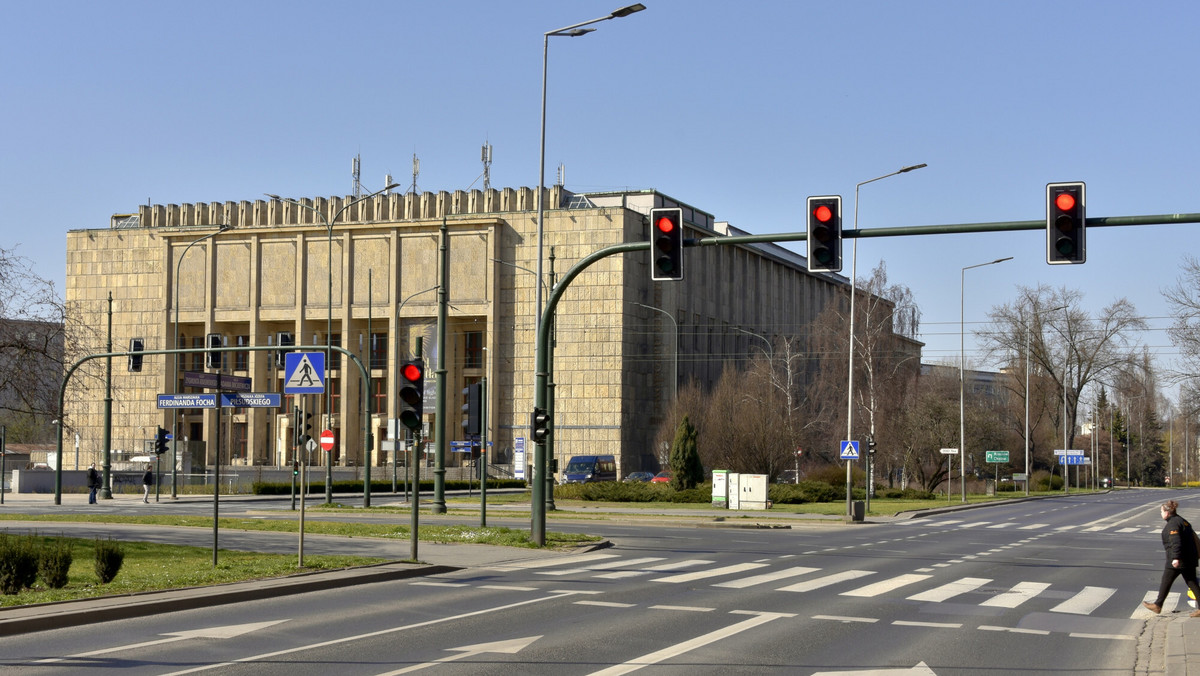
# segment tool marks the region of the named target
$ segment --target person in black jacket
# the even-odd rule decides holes
[[[97,504],[97,491],[101,488],[102,484],[101,476],[97,470],[94,461],[87,471],[87,483],[89,490],[89,504]]]
[[[143,503],[149,503],[149,494],[151,489],[154,484],[154,475],[151,464],[147,464],[142,480],[143,490]]]
[[[1162,576],[1157,598],[1154,603],[1143,602],[1143,606],[1155,614],[1159,614],[1175,579],[1182,575],[1188,587],[1199,600],[1200,598],[1200,585],[1197,581],[1197,566],[1200,561],[1200,553],[1197,548],[1197,538],[1191,524],[1177,513],[1178,503],[1174,500],[1169,500],[1160,507],[1161,516],[1166,522],[1162,531],[1162,540],[1166,555],[1166,566]],[[1191,613],[1190,617],[1200,617],[1200,609]]]

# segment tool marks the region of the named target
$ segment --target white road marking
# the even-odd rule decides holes
[[[644,575],[657,572],[675,571],[699,565],[706,565],[714,562],[710,560],[683,560],[655,566],[652,566],[637,570],[620,571],[598,575],[595,577],[603,579],[620,579]]]
[[[776,591],[799,592],[805,592],[814,590],[842,582],[855,579],[876,573],[874,571],[850,570],[810,580],[809,580],[780,588]]]
[[[756,585],[796,576],[802,575],[820,570],[819,568],[803,567],[795,567],[786,569],[712,585],[716,587],[741,589]]]
[[[794,617],[794,614],[770,613],[760,613],[735,624],[645,655],[611,667],[594,672],[589,676],[617,676],[635,671],[647,666],[653,665],[722,639],[735,635],[779,618]]]
[[[992,581],[991,579],[966,577],[959,580],[907,597],[909,600],[931,602],[942,602],[948,599],[974,590]]]
[[[989,599],[980,605],[988,607],[1015,608],[1026,601],[1036,596],[1050,587],[1050,583],[1032,582],[1020,582],[1008,591]]]
[[[1071,598],[1050,609],[1050,612],[1056,612],[1083,615],[1088,615],[1094,611],[1117,591],[1112,588],[1086,586],[1078,593]]]
[[[697,580],[724,575],[728,575],[764,567],[767,564],[742,563],[718,568],[699,571],[652,579],[653,582],[680,583],[692,582]]]
[[[932,577],[931,575],[921,574],[904,574],[853,590],[841,593],[842,596],[861,597],[874,597],[892,591],[901,587],[916,583]]]

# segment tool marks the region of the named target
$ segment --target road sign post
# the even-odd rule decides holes
[[[958,448],[940,448],[940,453],[947,456],[947,474],[946,478],[947,486],[947,494],[948,504],[950,504],[950,483],[952,472],[952,464],[953,456],[958,454]]]

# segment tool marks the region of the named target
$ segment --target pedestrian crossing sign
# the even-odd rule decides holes
[[[854,459],[856,460],[860,458],[859,449],[859,442],[852,440],[846,440],[841,442],[840,459]]]
[[[284,394],[319,394],[324,392],[325,388],[324,378],[325,362],[325,354],[321,352],[287,352],[285,356],[285,373]]]

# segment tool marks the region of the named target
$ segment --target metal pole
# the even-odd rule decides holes
[[[422,431],[419,426],[413,433],[414,441],[410,454],[410,466],[414,467],[415,476],[412,485],[412,495],[410,507],[410,560],[418,561],[418,539],[420,492],[420,466],[419,461],[422,450]],[[423,359],[423,336],[416,336],[414,356],[418,360]]]
[[[960,478],[961,502],[966,503],[965,482],[965,461],[966,457],[965,440],[965,270],[991,265],[1007,261],[1014,258],[1010,256],[984,263],[963,267],[960,272],[960,443],[959,447],[960,463]]]
[[[434,482],[434,492],[431,504],[431,513],[436,514],[446,513],[445,496],[445,455],[447,447],[446,430],[446,376],[447,372],[446,351],[446,338],[448,318],[449,292],[449,237],[446,216],[443,212],[440,234],[439,252],[440,268],[437,339],[436,394],[435,426],[433,429],[435,442],[433,478]]]
[[[481,380],[480,404],[481,408],[480,415],[481,447],[480,459],[481,465],[481,471],[480,475],[481,481],[480,524],[481,529],[487,526],[486,512],[487,504],[488,456],[488,419],[487,414],[488,408],[487,404],[488,400],[487,378],[485,374]]]
[[[1025,465],[1025,495],[1029,496],[1030,472],[1030,457],[1029,459],[1030,447],[1029,431],[1030,423],[1030,331],[1028,327],[1025,327],[1025,388],[1025,431],[1024,435]]]
[[[111,390],[112,368],[112,356],[106,358],[105,394],[104,405],[103,438],[103,446],[102,487],[100,497],[104,499],[112,499],[111,486],[111,438],[112,416],[112,394]],[[112,353],[112,308],[113,298],[110,290],[107,300],[107,343],[106,352]],[[58,462],[61,466],[61,454]]]

